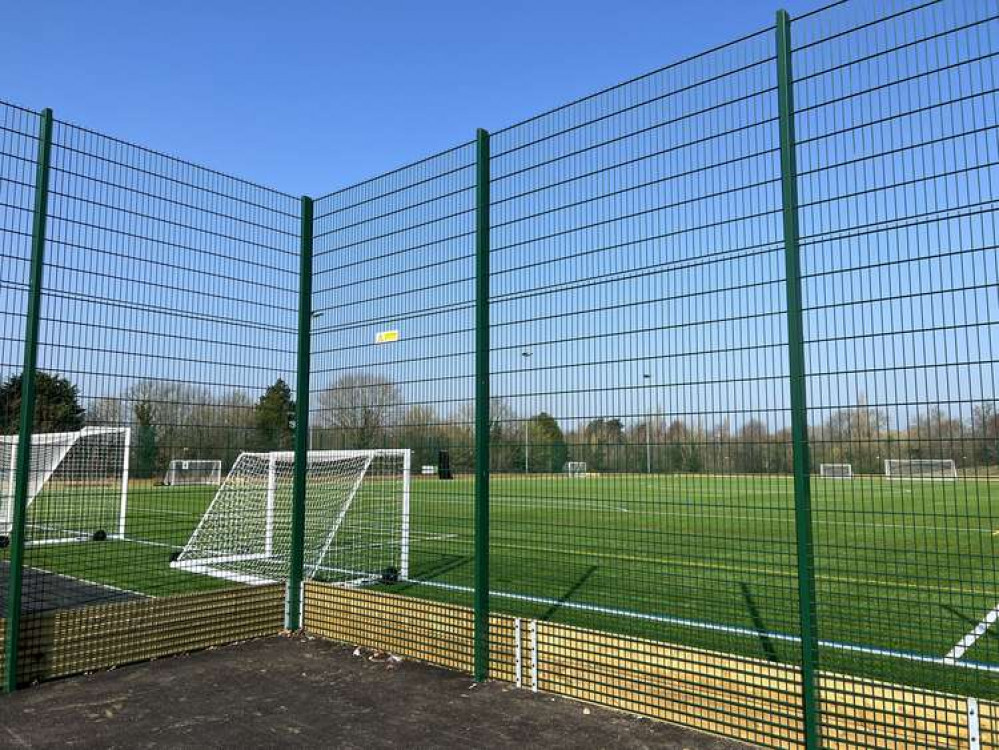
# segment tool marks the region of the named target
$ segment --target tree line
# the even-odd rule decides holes
[[[716,473],[787,473],[791,471],[791,430],[751,418],[734,429],[727,419],[714,422],[657,417],[635,420],[607,417],[561,422],[545,411],[522,417],[503,399],[494,399],[490,407],[491,470],[504,473],[559,473],[567,461],[584,461],[591,472]],[[132,473],[138,478],[161,477],[172,459],[219,459],[227,469],[243,451],[291,450],[295,428],[295,404],[290,387],[280,377],[256,399],[239,389],[221,393],[203,387],[158,380],[141,380],[115,396],[93,399],[84,407],[76,386],[60,374],[37,373],[35,432],[75,431],[86,425],[125,425],[133,427]],[[314,449],[412,448],[415,466],[436,465],[440,451],[448,451],[454,471],[468,473],[474,468],[474,404],[468,400],[444,411],[429,404],[406,404],[397,384],[370,372],[341,375],[313,397],[309,442]],[[970,420],[960,420],[937,406],[924,411],[903,428],[890,430],[888,414],[861,401],[855,406],[809,415],[820,418],[810,428],[811,457],[815,470],[822,463],[850,463],[855,473],[881,474],[885,458],[952,459],[958,467],[995,466],[999,461],[999,414],[995,401],[982,401],[972,408]],[[0,384],[0,433],[17,434],[22,380],[18,374]]]
[[[86,408],[82,405],[78,387],[63,376],[39,371],[36,376],[36,405],[33,429],[37,433],[77,431],[86,426],[127,426],[132,428],[131,475],[137,478],[162,478],[171,460],[179,459],[219,459],[227,469],[243,451],[291,450],[293,444],[295,405],[290,388],[283,379],[277,379],[257,400],[240,390],[218,394],[207,388],[166,381],[143,380],[124,390],[120,395],[93,399]],[[22,385],[21,375],[9,377],[0,387],[0,434],[18,433]]]

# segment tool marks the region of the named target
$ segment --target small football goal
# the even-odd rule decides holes
[[[565,463],[563,470],[566,476],[572,478],[584,478],[587,474],[587,463],[580,461],[571,461]]]
[[[884,462],[886,477],[891,480],[946,481],[952,481],[958,478],[955,460],[948,459],[923,459],[893,460],[889,459]]]
[[[221,482],[221,470],[222,464],[221,460],[189,460],[175,459],[170,462],[164,481],[164,485],[171,486],[200,485],[211,485],[218,486]]]
[[[304,539],[304,579],[352,583],[406,579],[409,574],[409,512],[411,451],[398,449],[308,451],[307,455]],[[239,456],[184,548],[171,561],[172,568],[252,585],[286,580],[290,562],[294,452],[244,453]]]
[[[130,428],[108,427],[87,427],[75,432],[34,434],[31,438],[30,465],[27,487],[25,521],[25,543],[29,545],[66,543],[93,539],[122,538],[125,534],[130,436]],[[13,524],[19,441],[18,436],[0,436],[0,547],[9,544]]]
[[[852,464],[846,463],[829,463],[831,464],[822,463],[820,466],[820,477],[828,479],[843,479],[848,480],[853,478]]]

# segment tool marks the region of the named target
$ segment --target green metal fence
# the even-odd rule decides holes
[[[0,107],[1,397],[7,689],[24,682],[302,626],[319,634],[719,732],[767,746],[999,746],[999,424],[995,378],[999,280],[995,230],[999,9],[990,3],[944,2],[838,3],[748,36],[316,200],[286,195],[55,120],[7,104]]]

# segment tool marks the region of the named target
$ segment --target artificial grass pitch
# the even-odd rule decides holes
[[[540,475],[493,477],[491,489],[491,588],[493,610],[795,664],[799,657],[798,568],[793,490],[790,476],[606,475],[581,478]],[[894,481],[862,476],[849,481],[812,479],[812,502],[816,596],[821,668],[959,692],[965,687],[982,697],[982,686],[999,682],[981,676],[999,669],[999,633],[985,618],[999,603],[999,482],[967,479],[949,482]],[[216,491],[211,487],[156,487],[136,483],[130,488],[125,540],[38,546],[26,549],[26,566],[148,597],[223,587],[233,583],[169,568],[169,558],[184,545]],[[419,478],[412,482],[409,579],[385,586],[395,592],[470,605],[473,576],[473,481],[468,477],[449,482]],[[955,646],[966,645],[956,658]]]

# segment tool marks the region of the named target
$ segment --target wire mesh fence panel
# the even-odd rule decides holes
[[[379,452],[406,457],[405,479],[382,472],[358,484],[359,501],[332,540],[341,562],[323,566],[314,581],[352,581],[380,590],[470,604],[473,579],[474,299],[474,147],[466,144],[316,200],[313,295],[311,455],[342,451]],[[321,598],[306,599],[306,622],[318,627],[333,615]],[[406,642],[408,625],[382,613],[385,622],[369,622],[373,633],[394,633]]]
[[[22,372],[31,337],[29,281],[39,147],[47,116],[0,104],[0,542],[16,535],[23,501],[24,567],[0,544],[4,592],[23,573],[22,681],[135,660],[297,623],[296,555],[302,556],[304,626],[317,633],[740,737],[764,745],[987,746],[999,700],[999,449],[994,342],[999,329],[996,205],[999,10],[989,3],[840,2],[621,84],[312,202],[287,195],[58,121],[52,138],[37,368],[30,388]],[[30,441],[18,440],[20,404],[33,391],[36,405]],[[24,448],[30,477],[15,488]]]
[[[9,544],[9,536],[15,479],[14,462],[19,423],[20,399],[16,391],[24,356],[25,318],[27,306],[38,140],[40,121],[38,114],[7,103],[0,103],[0,383],[0,441],[0,534]],[[9,564],[6,550],[0,550],[0,591],[4,604],[0,606],[0,612],[6,618],[6,598]]]
[[[824,463],[850,466],[852,480],[813,482],[818,618],[822,668],[992,698],[999,682],[999,641],[993,628],[999,600],[996,393],[995,340],[999,324],[995,221],[999,158],[996,142],[999,14],[990,3],[850,3],[794,22],[794,64],[810,431],[815,472]],[[832,700],[828,712],[842,710]]]
[[[34,675],[51,642],[44,633],[66,610],[98,604],[140,602],[156,597],[215,589],[236,584],[171,566],[210,505],[219,487],[208,484],[164,486],[162,480],[174,460],[213,461],[228,471],[243,452],[289,449],[293,395],[286,384],[295,373],[299,220],[297,199],[77,127],[56,121],[52,141],[31,464],[25,526],[23,614],[23,675]],[[238,614],[227,599],[218,599],[213,630],[187,633],[193,644],[240,618],[252,620],[255,604]],[[269,602],[259,608],[256,632],[279,629],[282,609]],[[129,645],[139,650],[156,638],[147,631],[122,634],[118,658],[127,659]],[[137,618],[133,607],[104,623],[109,640],[117,627]],[[17,451],[16,442],[4,437],[4,450]]]
[[[783,247],[773,30],[767,30],[493,134],[492,273],[492,369],[494,401],[501,407],[493,434],[491,560],[495,609],[535,618],[795,664],[798,660],[797,582],[791,485]],[[676,700],[687,703],[686,721],[709,702],[699,687],[665,671],[657,678],[678,683]],[[780,712],[760,725],[759,741],[770,741],[783,732]],[[736,676],[719,691],[731,708],[743,702]],[[593,679],[583,660],[562,679]],[[610,681],[637,679],[608,673]]]

